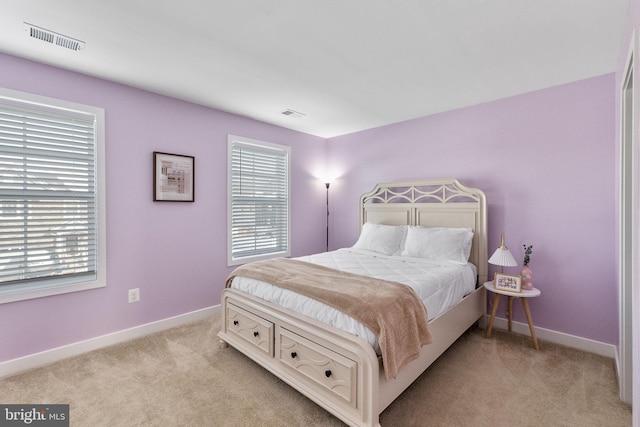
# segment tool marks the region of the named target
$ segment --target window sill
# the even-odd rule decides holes
[[[39,285],[33,284],[21,284],[0,286],[0,304],[8,303],[38,298],[51,296],[99,288],[106,287],[106,283],[95,279],[94,281],[75,283]]]

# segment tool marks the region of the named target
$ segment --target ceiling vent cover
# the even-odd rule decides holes
[[[304,117],[306,114],[290,109],[285,109],[287,110],[281,111],[281,114],[287,116],[297,118]]]
[[[30,37],[75,51],[80,51],[84,48],[85,44],[84,42],[41,28],[24,22],[24,27],[26,34]]]

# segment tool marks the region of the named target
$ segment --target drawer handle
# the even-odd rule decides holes
[[[327,370],[325,371],[325,375],[328,379],[332,374],[331,370]]]
[[[260,332],[256,331],[253,333],[254,337],[258,337],[259,335],[259,333]]]
[[[236,327],[239,323],[237,320],[234,320],[233,323]]]
[[[296,358],[297,357],[297,353],[296,352],[292,352],[291,355],[292,358]]]

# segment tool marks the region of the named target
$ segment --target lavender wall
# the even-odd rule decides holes
[[[358,233],[358,197],[377,182],[450,176],[486,192],[489,203],[490,250],[497,247],[501,230],[518,260],[523,242],[535,245],[531,265],[543,296],[530,302],[536,326],[609,343],[617,342],[617,279],[615,254],[615,78],[612,74],[490,103],[331,139],[325,144],[322,139],[109,82],[0,54],[0,86],[102,107],[106,110],[108,277],[108,288],[0,305],[0,362],[218,304],[222,284],[230,270],[226,265],[226,138],[229,133],[292,146],[292,247],[294,257],[324,250],[325,188],[316,177],[323,173],[327,156],[337,180],[331,186],[331,248],[353,245]],[[151,153],[155,150],[196,156],[196,203],[152,203]],[[127,289],[140,287],[142,300],[136,304],[127,304]],[[516,303],[514,317],[524,322],[520,306]]]
[[[456,177],[465,185],[483,189],[487,196],[489,212],[490,253],[499,245],[500,232],[504,231],[507,245],[521,265],[523,243],[534,245],[531,265],[537,286],[543,294],[529,303],[536,326],[607,343],[618,343],[618,302],[615,226],[615,74],[603,76],[463,109],[335,138],[329,140],[329,162],[338,178],[331,188],[332,224],[331,247],[352,246],[358,235],[358,195],[371,189],[376,182],[444,177]],[[520,304],[514,304],[514,320],[526,322]],[[519,273],[518,268],[507,268],[504,272]]]
[[[0,305],[0,362],[219,304],[222,286],[230,270],[226,265],[226,175],[227,137],[229,133],[292,146],[292,254],[296,256],[322,251],[325,246],[325,188],[315,176],[324,172],[326,147],[323,139],[285,129],[113,83],[0,54],[0,87],[102,107],[106,112],[106,154],[108,287],[100,289]],[[196,156],[196,203],[153,203],[152,198],[152,151],[186,154]],[[141,290],[141,302],[134,304],[127,303],[127,290],[137,287]]]

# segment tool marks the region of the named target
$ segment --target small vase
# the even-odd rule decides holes
[[[524,265],[521,273],[522,277],[522,289],[526,290],[530,290],[533,289],[533,274],[531,270],[528,265]]]

